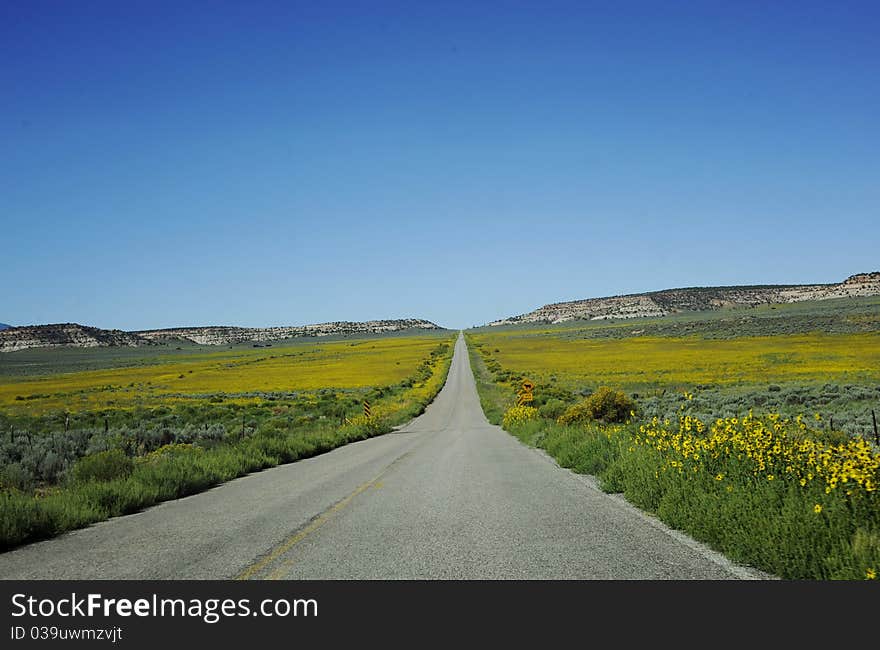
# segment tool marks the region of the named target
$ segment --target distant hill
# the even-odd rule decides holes
[[[7,329],[13,326],[10,325],[1,323],[0,323],[0,330]]]
[[[153,342],[133,334],[119,330],[108,330],[71,323],[55,324],[14,327],[0,330],[0,352],[7,352],[38,347],[74,347],[87,348],[94,347],[154,345]]]
[[[132,332],[117,330],[108,330],[71,323],[14,327],[0,330],[0,352],[9,352],[33,348],[77,347],[82,348],[120,346],[132,347],[154,345],[176,340],[208,345],[216,345],[249,342],[264,342],[297,337],[314,337],[341,334],[374,333],[401,331],[411,329],[438,330],[442,328],[428,321],[417,319],[400,319],[360,322],[340,322],[294,327],[248,328],[215,326],[209,327],[192,327]]]
[[[676,313],[715,310],[725,307],[751,307],[763,304],[778,304],[846,297],[880,295],[880,271],[849,276],[842,283],[811,285],[771,285],[681,288],[636,294],[553,303],[527,313],[491,322],[490,326],[520,323],[558,323],[576,319],[589,320],[659,317]]]
[[[141,337],[156,341],[171,339],[183,340],[206,345],[218,345],[248,342],[264,342],[301,337],[337,335],[347,334],[392,332],[413,329],[438,330],[443,328],[429,321],[418,319],[399,319],[395,320],[378,320],[362,322],[343,321],[310,325],[290,327],[248,328],[217,326],[176,328],[133,332]]]

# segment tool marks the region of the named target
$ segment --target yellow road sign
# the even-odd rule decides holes
[[[522,405],[534,401],[533,393],[534,385],[530,380],[524,380],[521,385],[521,389],[518,393],[518,399],[517,404]]]

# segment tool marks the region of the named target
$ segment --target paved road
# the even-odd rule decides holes
[[[0,555],[0,579],[194,579],[198,578],[293,579],[716,579],[764,577],[761,573],[737,566],[633,508],[620,498],[600,492],[589,477],[575,476],[486,421],[479,404],[464,342],[460,337],[446,385],[426,413],[396,433],[345,446],[326,454],[237,479],[207,492],[171,502]]]

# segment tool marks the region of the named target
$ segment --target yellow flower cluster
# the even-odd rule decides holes
[[[538,411],[536,408],[527,406],[519,405],[508,409],[504,414],[502,423],[504,428],[508,429],[510,425],[523,423],[535,419],[538,415]]]
[[[771,481],[777,478],[793,480],[803,487],[820,480],[827,494],[839,489],[851,496],[857,493],[870,493],[876,491],[880,474],[880,453],[873,451],[869,443],[860,437],[843,443],[831,444],[812,438],[802,418],[784,419],[776,414],[756,418],[750,413],[747,417],[719,419],[709,426],[691,415],[680,416],[678,430],[670,429],[668,420],[662,422],[656,417],[639,428],[633,444],[649,446],[665,456],[662,471],[672,470],[681,473],[709,470],[719,482],[725,476],[717,471],[719,463],[737,461],[745,465],[754,477]]]
[[[379,423],[380,419],[379,409],[374,408],[374,409],[370,417],[363,415],[358,415],[351,418],[346,418],[346,424],[353,426],[371,426]]]

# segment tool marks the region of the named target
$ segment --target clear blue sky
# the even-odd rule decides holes
[[[71,321],[120,329],[212,324],[259,326],[414,316],[461,328],[533,309],[547,302],[694,285],[830,282],[880,267],[880,5],[875,2],[367,2],[28,2],[4,2],[0,12],[0,213],[4,254],[0,321],[21,324]]]

